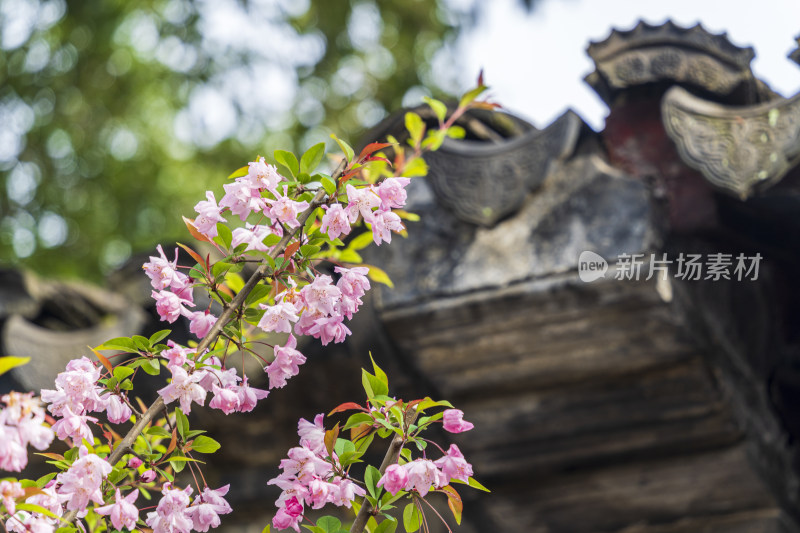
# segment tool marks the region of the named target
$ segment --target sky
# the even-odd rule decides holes
[[[607,107],[583,80],[584,76],[594,70],[593,64],[584,51],[590,40],[601,41],[609,35],[612,28],[630,30],[641,18],[653,25],[669,20],[687,28],[699,22],[711,33],[727,32],[730,40],[738,46],[753,46],[757,55],[751,66],[756,75],[783,96],[791,96],[800,91],[800,67],[785,56],[797,47],[795,39],[800,33],[800,0],[612,0],[539,0],[532,13],[527,13],[517,0],[471,0],[482,8],[476,25],[461,36],[456,49],[464,64],[457,83],[464,89],[471,87],[481,67],[495,100],[511,112],[529,120],[537,127],[545,127],[568,108],[572,108],[596,129],[602,129]],[[470,0],[451,0],[458,4],[471,4]]]

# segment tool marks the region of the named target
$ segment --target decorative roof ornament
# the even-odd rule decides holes
[[[632,30],[624,31],[614,29],[606,40],[590,43],[586,51],[595,63],[597,69],[584,79],[606,103],[611,104],[615,94],[628,87],[656,82],[669,81],[696,86],[717,95],[728,95],[744,82],[756,85],[750,66],[754,53],[752,47],[738,47],[729,41],[726,33],[716,35],[710,33],[699,24],[689,28],[683,28],[669,21],[656,27],[641,20]]]
[[[582,128],[588,128],[578,115],[568,110],[544,130],[531,129],[520,136],[494,144],[485,142],[446,140],[439,151],[425,155],[429,166],[428,180],[439,203],[451,211],[456,217],[464,222],[485,227],[492,227],[500,220],[518,211],[524,202],[529,191],[537,189],[547,176],[549,167],[553,161],[566,159],[573,152]]]
[[[688,165],[700,171],[710,183],[745,200],[756,190],[766,188],[780,181],[788,171],[800,161],[800,93],[789,99],[781,99],[750,106],[726,106],[702,99],[679,87],[673,87],[666,93],[662,102],[662,118],[666,131],[677,147],[682,160]]]
[[[800,65],[800,35],[798,35],[795,39],[799,48],[796,49],[787,56],[793,61],[799,65]]]

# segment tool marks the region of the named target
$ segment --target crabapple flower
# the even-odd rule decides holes
[[[102,497],[101,485],[112,470],[111,465],[105,460],[94,454],[89,453],[86,447],[81,445],[79,451],[79,457],[66,472],[60,474],[55,478],[61,485],[57,489],[57,493],[69,499],[66,504],[67,509],[81,512],[85,510],[90,500],[100,505],[104,504]]]
[[[291,322],[296,322],[299,318],[296,313],[296,309],[293,304],[286,302],[280,302],[272,306],[263,304],[259,304],[260,308],[266,310],[257,326],[266,332],[278,332],[291,333],[292,329]]]
[[[154,481],[156,477],[156,473],[152,470],[148,469],[140,475],[140,478],[142,482],[146,483],[150,483]]]
[[[344,479],[340,477],[335,477],[331,483],[333,487],[329,495],[329,502],[337,506],[344,506],[350,509],[356,496],[365,496],[366,492],[364,488],[361,487],[349,479]]]
[[[192,519],[193,529],[202,532],[206,532],[210,528],[217,528],[220,524],[219,514],[228,514],[233,510],[224,498],[224,495],[228,492],[230,485],[226,486],[213,490],[206,487],[201,495],[195,500],[191,506],[186,509],[185,514]]]
[[[239,412],[249,412],[253,410],[258,400],[266,398],[269,393],[269,391],[248,386],[247,377],[244,376],[242,384],[238,387],[237,392],[239,403]]]
[[[109,421],[115,424],[120,424],[126,422],[130,419],[132,412],[130,408],[119,395],[109,393],[105,393],[102,398],[106,400],[106,411]]]
[[[167,367],[177,366],[183,366],[186,362],[189,354],[193,353],[192,351],[175,343],[170,339],[167,343],[168,349],[162,351],[160,355],[168,360]]]
[[[259,251],[266,252],[270,250],[263,242],[266,237],[273,233],[273,229],[269,226],[263,225],[254,225],[246,223],[245,228],[238,228],[233,230],[232,235],[231,247],[235,248],[241,244],[247,243],[246,251]]]
[[[63,441],[71,438],[74,442],[78,443],[85,439],[91,443],[93,440],[93,436],[90,428],[87,422],[92,422],[96,423],[98,419],[87,415],[80,415],[73,413],[71,409],[67,405],[62,413],[62,418],[58,419],[52,428],[58,438]]]
[[[417,491],[421,497],[425,496],[432,486],[438,488],[447,485],[441,473],[433,462],[427,459],[417,459],[403,465],[408,473],[407,491],[413,489]]]
[[[86,356],[79,359],[74,359],[67,364],[65,372],[59,373],[55,380],[56,390],[42,390],[41,397],[45,403],[49,403],[48,410],[55,416],[63,416],[64,408],[69,407],[74,414],[82,414],[86,412],[99,411],[105,409],[104,402],[99,395],[103,391],[96,384],[100,377],[101,372]]]
[[[351,229],[347,214],[340,204],[336,203],[328,207],[321,220],[321,224],[320,231],[325,233],[333,240],[338,238],[342,234],[346,235],[350,233]]]
[[[151,295],[156,301],[156,310],[162,320],[171,323],[175,322],[182,313],[186,312],[184,305],[194,305],[192,301],[185,298],[181,298],[178,294],[164,290],[157,292],[152,290]]]
[[[25,492],[20,483],[16,481],[10,481],[4,480],[0,482],[0,499],[7,512],[12,516],[16,510],[16,499],[25,495]]]
[[[167,259],[160,244],[156,247],[161,257],[150,256],[150,261],[143,264],[142,268],[151,280],[151,284],[154,289],[161,290],[168,288],[176,281],[180,279],[177,272],[178,249],[175,249],[175,258],[172,262]]]
[[[212,191],[206,191],[206,196],[207,200],[198,202],[194,208],[198,214],[193,223],[194,227],[202,234],[211,239],[218,235],[216,224],[219,222],[227,222],[227,220],[221,216],[222,207],[218,206],[214,195]]]
[[[383,242],[391,243],[391,231],[400,232],[405,229],[399,216],[395,213],[387,210],[388,211],[377,211],[368,222],[372,225],[373,241],[379,246]]]
[[[381,209],[387,210],[391,208],[400,208],[405,205],[407,198],[407,194],[405,188],[410,182],[410,178],[400,177],[394,177],[386,179],[382,182],[378,186],[376,191],[381,201]]]
[[[272,523],[276,529],[281,530],[292,528],[299,533],[300,533],[299,523],[302,521],[302,506],[299,513],[294,514],[296,507],[293,506],[291,512],[288,507],[280,508],[273,518]],[[296,497],[293,497],[293,501],[297,501]]]
[[[466,461],[463,455],[455,444],[452,443],[445,456],[444,456],[433,463],[440,468],[447,484],[452,479],[468,482],[469,478],[473,475],[472,465]]]
[[[318,313],[326,315],[331,315],[335,313],[335,308],[336,304],[341,298],[342,294],[340,289],[332,284],[332,277],[325,275],[319,275],[309,284],[303,287],[300,291],[300,295],[307,308],[313,313]]]
[[[469,431],[475,427],[472,423],[463,420],[463,411],[456,409],[448,409],[443,412],[443,425],[445,430],[452,433],[459,433]]]
[[[294,228],[301,226],[297,219],[298,215],[309,207],[309,203],[305,201],[298,202],[293,200],[286,195],[288,188],[284,186],[284,195],[279,195],[277,199],[267,201],[271,204],[270,213],[271,217],[288,226]]]
[[[334,316],[330,317],[323,317],[316,320],[314,325],[310,328],[309,333],[316,338],[320,339],[323,345],[327,345],[330,342],[340,343],[344,341],[347,336],[351,334],[349,328],[343,324],[343,316]]]
[[[301,418],[298,422],[298,434],[300,437],[300,444],[317,454],[321,454],[325,452],[325,446],[324,441],[325,429],[323,424],[324,414],[320,413],[315,416],[313,423]]]
[[[380,206],[381,199],[376,193],[373,187],[357,188],[348,183],[346,186],[346,191],[348,199],[348,205],[346,209],[350,223],[355,223],[358,218],[359,214],[368,222],[372,219],[372,210]]]
[[[214,382],[212,389],[214,396],[209,403],[209,407],[221,410],[226,415],[238,410],[239,406],[239,398],[237,391],[226,388],[221,388]]]
[[[394,495],[401,490],[405,490],[409,483],[409,477],[408,470],[401,465],[397,464],[393,464],[388,467],[383,475],[378,482],[377,485],[379,487],[383,486],[386,490]]]
[[[266,189],[274,193],[280,181],[282,181],[282,177],[278,172],[275,166],[265,163],[265,159],[262,157],[255,161],[248,163],[248,173],[247,177],[252,185],[257,188]]]
[[[177,489],[173,489],[171,483],[166,483],[162,489],[162,497],[157,506],[156,511],[148,513],[145,523],[153,529],[153,533],[189,533],[193,526],[193,520],[185,513],[190,503],[191,486],[183,490]]]
[[[187,314],[190,321],[190,332],[194,334],[197,338],[202,339],[217,321],[217,317],[207,310],[204,312],[198,311]]]
[[[112,524],[118,530],[127,529],[131,531],[135,529],[139,516],[139,512],[137,508],[134,504],[138,496],[138,488],[132,491],[123,498],[120,493],[120,489],[116,488],[114,503],[112,504],[96,508],[94,511],[101,515],[109,516]]]
[[[38,450],[43,450],[48,447],[54,438],[54,432],[50,427],[43,425],[45,418],[45,412],[38,399],[33,397],[33,393],[25,393],[11,392],[0,398],[6,407],[0,410],[0,469],[8,471],[21,471],[27,464],[28,459],[26,447],[28,443]]]
[[[345,268],[336,266],[333,270],[341,276],[336,285],[340,290],[342,294],[348,297],[356,299],[364,295],[370,288],[370,283],[367,277],[369,270],[367,267],[361,267]]]
[[[286,344],[283,347],[275,345],[274,350],[275,359],[265,370],[269,377],[269,388],[283,388],[286,384],[286,380],[298,374],[300,365],[307,361],[304,355],[296,350],[297,342],[295,337],[290,334]]]
[[[177,366],[171,366],[172,378],[171,383],[158,391],[159,395],[163,398],[166,404],[179,400],[183,413],[188,414],[191,410],[191,403],[195,402],[202,406],[204,404],[207,391],[197,383],[203,377],[197,373],[190,375],[181,367]]]
[[[131,457],[128,462],[127,465],[129,468],[136,469],[143,464],[143,461],[137,457]]]
[[[230,209],[231,213],[239,217],[244,222],[252,212],[264,211],[265,203],[257,188],[252,185],[249,181],[238,178],[234,182],[223,185],[225,194],[219,203],[220,207],[226,207]]]

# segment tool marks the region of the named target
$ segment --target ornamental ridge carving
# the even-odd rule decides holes
[[[546,177],[551,163],[556,160],[563,160],[573,152],[584,123],[574,112],[568,111],[543,130],[532,130],[521,136],[496,144],[471,141],[446,141],[439,150],[425,156],[429,166],[428,180],[439,203],[453,213],[458,219],[471,224],[490,227],[520,208],[529,192],[539,187]]]
[[[754,82],[750,67],[755,52],[751,47],[741,48],[731,43],[725,33],[717,35],[709,33],[699,24],[690,28],[682,28],[669,21],[659,27],[640,21],[636,27],[627,31],[613,30],[606,40],[599,42],[591,42],[586,51],[595,62],[596,71],[587,76],[584,80],[609,104],[615,92],[632,86],[661,81],[671,81],[698,86],[716,94],[727,95],[744,81]]]
[[[777,183],[800,159],[800,93],[789,99],[781,99],[756,105],[739,107],[725,106],[696,97],[680,87],[673,87],[666,93],[662,102],[662,118],[666,131],[677,147],[682,160],[688,165],[700,171],[707,180],[717,187],[745,199],[757,189],[762,189]]]

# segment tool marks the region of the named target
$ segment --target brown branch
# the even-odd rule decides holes
[[[407,411],[404,418],[404,436],[396,435],[391,442],[379,469],[380,474],[383,475],[388,467],[398,462],[400,453],[406,441],[405,431],[416,419],[418,414],[415,407]],[[367,522],[372,512],[372,506],[365,497],[362,505],[350,529],[350,533],[363,533]]]

